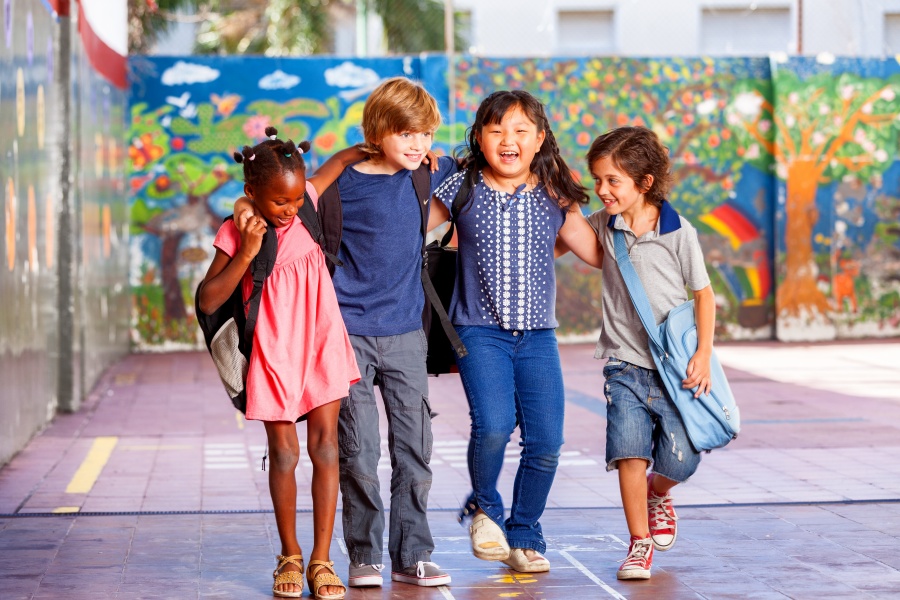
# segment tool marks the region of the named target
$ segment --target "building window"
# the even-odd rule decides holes
[[[567,55],[606,55],[614,53],[615,48],[614,37],[613,11],[560,11],[558,15],[557,38],[556,54]]]
[[[900,13],[887,13],[884,17],[884,51],[885,55],[895,55],[900,54]]]
[[[762,8],[730,9],[708,8],[703,10],[701,20],[701,52],[705,55],[736,55],[740,56],[765,55],[771,52],[787,52],[791,50],[792,37],[791,32],[791,16],[789,8]]]

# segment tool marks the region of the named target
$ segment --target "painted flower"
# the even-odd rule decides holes
[[[759,94],[750,92],[737,95],[734,105],[737,111],[746,116],[756,116],[760,111],[763,99]]]
[[[255,115],[248,118],[242,128],[245,134],[250,138],[254,140],[262,140],[266,138],[265,129],[270,126],[271,122],[269,117],[264,115]]]

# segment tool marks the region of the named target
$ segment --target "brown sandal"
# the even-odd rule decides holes
[[[334,561],[311,560],[308,566],[307,573],[307,578],[313,598],[320,600],[340,600],[344,598],[347,589],[341,580],[337,575],[333,567]],[[337,594],[325,595],[319,595],[319,589],[328,586],[343,587],[343,591]]]
[[[273,588],[273,595],[277,597],[290,598],[302,598],[304,564],[302,554],[296,555],[286,556],[278,555],[276,558],[278,564],[273,574],[274,581]],[[293,584],[300,587],[300,591],[283,591],[276,588],[285,584]],[[298,567],[299,571],[281,571],[288,563]]]

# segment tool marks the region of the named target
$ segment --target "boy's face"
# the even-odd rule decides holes
[[[426,154],[431,148],[433,140],[433,132],[412,132],[407,131],[388,135],[383,138],[379,144],[384,154],[383,163],[395,172],[403,169],[414,170],[419,167]]]
[[[641,190],[630,176],[616,167],[609,156],[596,160],[591,166],[591,174],[594,180],[594,190],[603,203],[607,213],[612,215],[623,214],[635,215],[642,210],[645,203],[644,190]],[[647,185],[652,185],[652,177]]]
[[[260,213],[277,228],[285,227],[290,224],[303,203],[306,184],[305,175],[303,171],[299,169],[293,172],[284,172],[277,176],[270,178],[264,185],[253,187],[245,184],[245,193],[254,203]]]

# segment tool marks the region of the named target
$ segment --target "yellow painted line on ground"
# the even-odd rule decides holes
[[[244,418],[243,414],[239,411],[236,411],[235,413],[238,429],[243,430],[244,428]]]
[[[72,513],[76,513],[80,511],[80,507],[76,506],[63,506],[56,508],[51,512],[57,514]]]
[[[96,437],[91,448],[79,468],[73,476],[66,489],[66,493],[85,494],[90,491],[102,471],[118,441],[118,437],[114,436]]]

